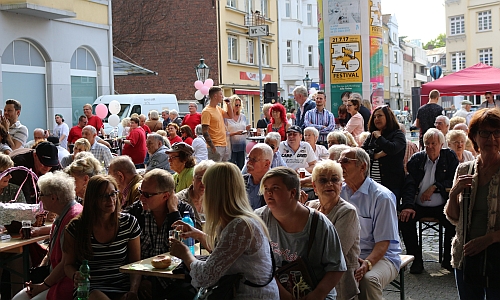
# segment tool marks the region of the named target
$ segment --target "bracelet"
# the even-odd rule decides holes
[[[45,280],[44,279],[43,284],[50,289],[51,287],[51,286],[47,284]]]
[[[371,271],[372,269],[372,264],[370,260],[367,259],[363,260],[367,263],[368,267],[368,271]]]

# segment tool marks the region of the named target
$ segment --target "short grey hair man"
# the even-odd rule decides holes
[[[304,86],[298,86],[293,90],[293,94],[296,94],[301,95],[306,98],[308,97],[308,92],[306,87]]]

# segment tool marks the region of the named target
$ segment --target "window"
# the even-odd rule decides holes
[[[286,53],[286,62],[288,63],[292,63],[292,42],[291,40],[287,40],[286,46],[287,44]]]
[[[246,55],[247,63],[252,64],[256,63],[255,62],[254,57],[254,41],[252,40],[248,40],[247,38],[247,42]]]
[[[454,35],[465,34],[465,27],[464,16],[462,15],[460,16],[450,17],[450,35]]]
[[[297,5],[296,10],[297,16],[297,20],[301,20],[300,15],[300,10],[299,8],[300,4],[300,0],[297,0],[297,4],[296,2]]]
[[[398,62],[398,52],[396,51],[394,51],[394,63],[397,64]]]
[[[314,49],[312,45],[309,45],[308,48],[308,66],[310,67],[314,67],[314,60],[313,49]]]
[[[262,64],[264,66],[268,66],[270,65],[269,44],[265,43],[262,43],[261,46]]]
[[[312,24],[312,4],[307,4],[307,25],[311,26]]]
[[[480,49],[479,52],[479,60],[480,62],[490,66],[493,66],[493,63],[492,48],[488,48],[486,49]]]
[[[436,57],[435,56],[432,58],[432,62],[435,63],[436,61]]]
[[[238,51],[237,46],[238,42],[238,38],[234,36],[228,36],[228,60],[230,61],[237,62],[238,60]]]
[[[394,86],[398,86],[399,84],[399,75],[400,74],[396,73],[394,75]]]
[[[384,53],[383,60],[383,64],[384,66],[388,66],[388,65],[389,57],[388,59],[389,54],[388,53]]]
[[[492,28],[492,22],[491,11],[489,10],[487,11],[479,12],[478,15],[478,31],[484,31],[491,30]]]
[[[457,71],[461,70],[465,68],[465,52],[456,52],[451,54],[451,67],[452,71]]]
[[[227,6],[231,7],[236,8],[236,0],[227,0]]]
[[[252,13],[254,9],[253,8],[253,0],[244,0],[245,2],[245,11],[248,13]]]
[[[265,17],[268,17],[268,0],[261,0],[261,15]]]
[[[285,17],[287,18],[291,18],[291,0],[285,0]]]
[[[440,64],[442,67],[446,67],[446,57],[445,56],[440,59]]]
[[[301,43],[299,40],[298,45],[298,50],[297,48],[298,52],[297,52],[298,54],[298,63],[300,64],[302,63],[301,54]]]

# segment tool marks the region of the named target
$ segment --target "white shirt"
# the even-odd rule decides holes
[[[308,143],[301,141],[299,147],[295,153],[289,145],[288,145],[287,141],[282,141],[279,146],[279,150],[283,159],[288,167],[292,168],[292,169],[296,170],[300,168],[305,168],[309,167],[309,163],[313,162],[317,160],[315,153],[312,148]]]
[[[416,203],[421,206],[431,207],[435,207],[444,204],[445,200],[443,198],[440,193],[433,193],[431,196],[430,201],[420,201],[422,195],[429,187],[435,183],[435,176],[436,168],[439,157],[433,162],[427,157],[426,163],[424,167],[425,170],[425,174],[422,180],[420,185],[418,197]]]
[[[60,146],[64,148],[65,149],[67,149],[67,140],[69,133],[69,128],[67,124],[63,122],[59,125],[56,125],[53,132],[55,133],[53,134],[59,138],[63,135],[66,137],[62,140],[60,140]]]

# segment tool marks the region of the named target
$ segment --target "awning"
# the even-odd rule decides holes
[[[158,73],[145,68],[134,64],[124,60],[115,56],[113,56],[113,66],[114,74],[115,76],[136,75],[158,75]]]

